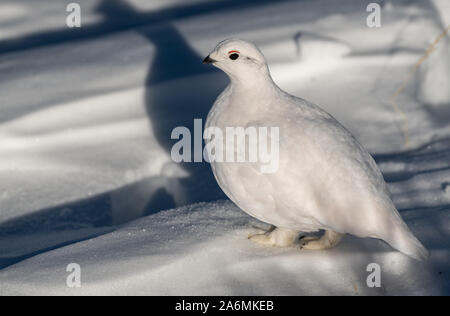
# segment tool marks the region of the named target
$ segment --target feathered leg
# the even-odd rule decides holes
[[[248,238],[253,241],[267,246],[278,247],[287,247],[292,246],[295,242],[298,236],[299,232],[292,230],[273,226],[269,231],[262,234],[258,234],[250,235]]]
[[[305,237],[300,240],[301,249],[314,250],[318,250],[329,249],[335,247],[341,240],[344,234],[338,233],[330,230],[326,230],[323,236],[319,237]]]

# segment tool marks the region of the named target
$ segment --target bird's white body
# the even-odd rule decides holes
[[[250,215],[287,231],[310,232],[323,229],[341,234],[349,233],[361,237],[370,237],[382,239],[401,251],[415,258],[425,258],[426,251],[417,239],[413,236],[395,208],[382,175],[372,157],[344,127],[328,113],[305,100],[289,95],[274,84],[266,67],[242,66],[237,75],[231,70],[235,61],[229,61],[229,65],[220,65],[220,52],[233,49],[240,52],[243,57],[246,51],[250,56],[260,53],[252,44],[238,40],[229,40],[219,44],[210,56],[219,60],[216,65],[230,75],[231,83],[218,98],[209,113],[205,128],[213,126],[225,130],[226,127],[279,127],[279,164],[275,173],[262,173],[259,162],[211,162],[212,170],[220,186],[230,199]],[[261,60],[262,54],[255,59]]]

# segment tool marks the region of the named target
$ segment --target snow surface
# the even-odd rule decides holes
[[[67,295],[108,294],[229,294],[233,295],[336,294],[363,295],[408,294],[450,294],[450,127],[447,107],[440,104],[438,111],[417,99],[417,82],[411,80],[397,99],[399,107],[408,115],[409,143],[405,148],[401,117],[392,109],[391,98],[430,44],[450,22],[448,1],[382,1],[382,28],[367,28],[367,1],[342,0],[292,1],[188,1],[100,0],[78,1],[83,9],[82,29],[74,30],[65,27],[65,3],[52,1],[40,6],[32,0],[20,1],[5,0],[0,3],[0,295],[23,294]],[[220,191],[207,164],[174,164],[170,158],[170,131],[177,126],[193,127],[193,118],[204,118],[217,95],[226,85],[226,75],[201,63],[202,58],[221,40],[229,37],[241,37],[255,42],[266,55],[274,79],[283,89],[320,105],[342,122],[373,154],[387,181],[395,203],[410,228],[431,252],[430,259],[424,263],[416,262],[395,251],[381,241],[347,236],[339,246],[329,251],[313,252],[290,249],[265,248],[250,242],[247,237],[256,227],[268,228],[236,208]],[[67,265],[73,262],[81,264],[82,288],[66,287]],[[368,288],[366,266],[372,262],[379,263],[382,273],[381,288]]]

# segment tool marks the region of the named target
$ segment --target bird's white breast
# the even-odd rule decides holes
[[[341,232],[347,232],[361,236],[372,236],[384,220],[382,208],[391,203],[382,177],[371,157],[347,131],[327,113],[304,101],[277,91],[275,96],[263,96],[253,95],[253,100],[239,95],[229,87],[219,97],[208,115],[206,127],[213,126],[221,128],[241,126],[245,128],[252,125],[272,127],[279,127],[280,134],[279,151],[279,167],[275,173],[263,174],[259,163],[241,162],[214,162],[210,164],[220,186],[230,199],[246,212],[255,217],[276,226],[305,231],[314,231],[320,229],[331,229]],[[369,224],[363,222],[368,218],[373,218],[375,223]]]

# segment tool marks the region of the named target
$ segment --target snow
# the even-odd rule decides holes
[[[442,31],[430,44],[432,48],[432,52],[419,68],[416,76],[417,92],[417,97],[420,102],[424,104],[428,110],[436,116],[440,117],[444,120],[450,120],[450,89],[447,89],[450,85],[450,20],[448,14],[450,10],[450,6],[448,2],[438,1],[433,1],[436,11],[440,12],[439,19]]]
[[[392,109],[391,98],[430,44],[448,24],[448,4],[445,0],[425,1],[382,1],[382,28],[370,28],[365,25],[367,1],[336,0],[300,1],[220,1],[78,1],[83,9],[82,24],[89,36],[65,27],[65,5],[51,0],[40,6],[30,0],[20,2],[5,0],[0,6],[0,295],[23,294],[67,295],[114,294],[242,295],[329,294],[368,295],[420,294],[450,294],[450,124],[443,104],[434,112],[416,93],[421,76],[407,84],[397,100],[409,123],[409,144],[405,148],[401,117]],[[347,236],[339,246],[329,251],[316,252],[262,247],[246,239],[257,227],[268,228],[237,209],[219,190],[207,164],[174,164],[170,157],[170,130],[181,125],[192,129],[194,118],[204,118],[215,98],[226,85],[225,75],[201,64],[202,58],[221,40],[230,37],[241,37],[255,42],[266,55],[274,80],[285,90],[322,106],[344,124],[373,154],[387,181],[395,203],[410,228],[432,254],[426,263],[416,262],[397,252],[381,241]],[[73,261],[81,266],[82,288],[66,287],[67,265]],[[368,288],[366,266],[373,262],[381,266],[381,288]]]
[[[395,251],[380,241],[347,237],[339,247],[329,251],[317,252],[301,251],[297,249],[283,249],[267,248],[252,243],[245,237],[254,230],[253,225],[266,228],[263,224],[251,219],[229,201],[214,202],[197,204],[166,211],[132,222],[109,234],[44,253],[4,270],[1,274],[0,294],[22,294],[33,295],[41,293],[52,295],[108,295],[131,294],[168,295],[255,295],[316,294],[372,295],[381,294],[439,294],[449,290],[438,270],[447,266],[448,250],[432,248],[432,263],[418,263]],[[435,221],[446,219],[435,212],[423,211],[412,211],[407,217],[408,224],[421,236],[421,227]],[[382,288],[367,288],[366,283],[366,266],[373,261],[382,267]],[[65,267],[73,261],[81,266],[82,288],[68,288],[64,281],[67,274]],[[445,236],[434,236],[436,244],[446,243]],[[441,224],[448,228],[449,220],[447,216],[446,222]]]

